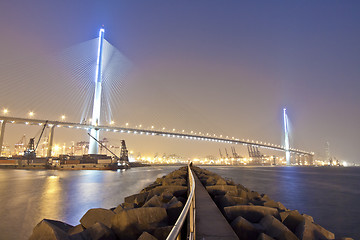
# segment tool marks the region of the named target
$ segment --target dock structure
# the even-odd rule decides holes
[[[195,201],[196,215],[196,219],[195,223],[196,227],[196,239],[200,239],[215,240],[219,239],[234,240],[239,239],[234,231],[212,199],[200,181],[194,173],[195,183],[195,195],[196,203]]]

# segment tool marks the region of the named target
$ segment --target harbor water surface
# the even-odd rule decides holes
[[[31,234],[33,227],[44,218],[60,220],[76,226],[81,217],[89,208],[112,208],[123,202],[124,197],[138,192],[158,178],[180,167],[176,166],[155,166],[129,169],[125,171],[99,171],[93,170],[71,171],[41,170],[14,170],[0,169],[0,239],[27,239]],[[356,239],[360,239],[360,230],[357,217],[360,213],[360,168],[326,168],[304,167],[234,167],[206,166],[205,168],[224,177],[232,178],[236,183],[240,183],[252,190],[268,194],[272,199],[282,202],[288,209],[297,209],[301,213],[305,213],[314,217],[315,222],[335,233],[337,237],[347,236]]]

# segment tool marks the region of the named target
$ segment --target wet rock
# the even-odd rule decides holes
[[[111,221],[112,217],[116,214],[112,211],[107,209],[99,208],[95,208],[87,211],[83,217],[80,220],[81,225],[86,229],[90,227],[94,224],[98,222],[102,223],[108,227],[111,227]]]
[[[297,236],[292,232],[282,223],[277,219],[271,215],[267,215],[261,220],[260,224],[264,227],[265,231],[266,234],[276,239],[281,240],[298,240]]]
[[[39,223],[37,224],[33,230],[32,234],[29,239],[30,240],[69,240],[69,238],[67,232],[73,228],[74,227],[70,225],[59,221],[44,219]]]
[[[147,232],[143,232],[137,240],[158,240],[158,239],[149,233]]]
[[[240,216],[233,221],[232,221],[231,225],[234,231],[240,239],[256,239],[258,236],[260,232],[253,226],[253,224],[248,221],[244,218]]]
[[[160,197],[156,195],[155,195],[144,204],[143,207],[162,207],[163,203],[160,201]]]
[[[129,196],[124,198],[124,203],[133,203],[139,206],[143,206],[144,202],[145,203],[149,193],[147,192],[142,192],[144,193],[140,193]]]
[[[224,210],[226,216],[229,221],[232,221],[239,216],[241,216],[253,223],[256,223],[260,221],[263,217],[267,215],[271,215],[276,217],[279,218],[279,215],[277,209],[262,206],[246,205],[239,205],[237,206],[225,207]]]
[[[156,228],[161,227],[168,225],[168,219],[167,214],[165,208],[155,207],[141,207],[143,208],[138,208],[126,210],[121,211],[112,218],[111,224],[111,228],[119,239],[136,239],[145,231],[150,231]]]
[[[319,225],[311,222],[311,221],[306,218],[304,218],[304,219],[297,227],[295,231],[296,236],[301,240],[314,239],[333,239],[336,237],[335,236],[332,232],[328,231]]]
[[[161,227],[154,230],[153,234],[157,239],[162,240],[166,240],[167,237],[171,231],[173,227],[174,226],[164,226],[166,227]]]

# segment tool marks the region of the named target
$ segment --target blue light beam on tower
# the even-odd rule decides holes
[[[289,148],[290,150],[289,135],[288,122],[288,118],[286,112],[286,108],[283,109],[284,125],[285,141],[286,158],[286,164],[289,165],[290,165],[290,153]]]
[[[104,32],[105,32],[104,28],[101,28],[99,32],[98,54],[97,57],[96,73],[95,78],[95,86],[94,101],[93,106],[92,121],[92,125],[97,127],[100,123],[100,115],[101,103],[102,81],[102,58],[103,52]],[[90,137],[89,146],[89,154],[98,154],[98,144],[94,139]],[[99,139],[99,132],[96,128],[92,128],[94,129],[91,129],[91,135],[97,139]]]

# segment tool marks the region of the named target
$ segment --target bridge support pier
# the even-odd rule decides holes
[[[0,140],[0,157],[2,153],[2,151],[3,143],[5,131],[6,122],[8,121],[4,120],[3,120],[1,124]]]
[[[53,144],[54,132],[55,126],[54,124],[51,128],[49,135],[49,139],[47,153],[47,158],[50,158],[52,155],[52,150]]]

